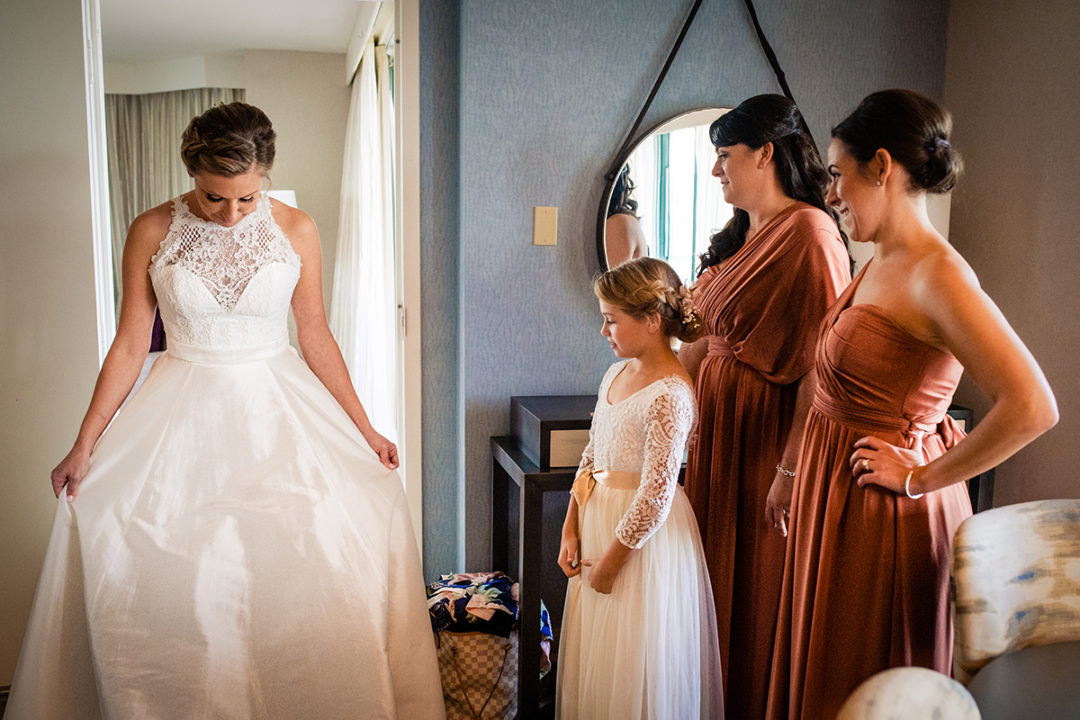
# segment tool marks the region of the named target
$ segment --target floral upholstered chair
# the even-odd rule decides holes
[[[1080,639],[1080,498],[1028,502],[985,511],[966,519],[953,538],[952,579],[954,629],[954,677],[966,684],[985,665],[999,655],[1030,646]]]

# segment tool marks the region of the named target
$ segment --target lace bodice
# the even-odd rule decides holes
[[[293,290],[299,278],[300,259],[271,215],[269,197],[264,193],[259,198],[255,211],[244,217],[236,226],[226,227],[196,217],[181,197],[173,200],[173,218],[168,232],[150,263],[149,271],[171,348],[176,344],[219,350],[287,343],[287,316]]]
[[[632,503],[616,528],[616,536],[626,547],[639,548],[665,522],[678,482],[678,476],[687,440],[694,422],[695,412],[693,389],[680,377],[670,376],[657,381],[615,404],[608,403],[607,396],[611,383],[625,365],[625,361],[614,364],[607,372],[602,383],[590,430],[590,439],[583,455],[581,467],[597,471],[608,470],[641,473],[641,480]]]

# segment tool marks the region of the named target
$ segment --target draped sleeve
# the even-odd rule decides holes
[[[703,293],[711,281],[716,277],[717,273],[716,266],[710,266],[703,271],[694,282],[693,289],[695,293]]]
[[[801,205],[773,221],[734,255],[716,268],[714,277],[703,278],[700,302],[709,334],[720,337],[738,360],[754,368],[769,381],[783,385],[794,383],[812,367],[819,328],[827,312],[850,281],[850,261],[835,224],[827,214],[811,206]]]

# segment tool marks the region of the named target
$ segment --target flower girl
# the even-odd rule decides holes
[[[691,342],[703,333],[689,294],[669,264],[644,256],[624,263],[600,275],[593,284],[603,318],[602,334],[620,359],[607,371],[600,386],[588,444],[582,456],[563,528],[558,564],[569,578],[559,651],[556,714],[562,720],[722,718],[722,681],[713,602],[695,516],[677,479],[695,416],[693,384],[672,349],[673,339]]]

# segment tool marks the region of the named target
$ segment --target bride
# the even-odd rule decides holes
[[[442,718],[444,710],[418,555],[400,478],[396,446],[375,431],[354,391],[323,311],[319,239],[308,215],[269,198],[261,189],[273,164],[275,134],[265,113],[251,105],[219,105],[190,121],[180,151],[196,189],[136,217],[129,231],[123,258],[123,298],[119,325],[73,447],[51,474],[59,502],[44,566],[12,687],[5,718],[189,717]],[[148,350],[155,308],[160,308],[169,348],[123,408]],[[287,317],[291,303],[302,358],[288,344]]]

